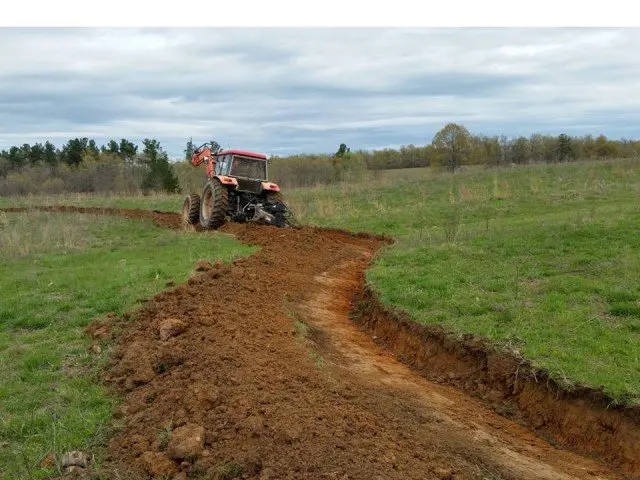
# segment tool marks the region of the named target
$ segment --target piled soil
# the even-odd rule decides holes
[[[110,338],[116,343],[104,375],[105,382],[121,395],[122,402],[115,419],[116,432],[109,443],[106,470],[114,478],[190,478],[487,479],[610,479],[639,474],[638,463],[620,460],[633,455],[639,428],[617,429],[611,421],[602,427],[598,416],[577,417],[583,410],[570,411],[560,427],[565,402],[540,401],[533,390],[511,402],[526,413],[528,405],[537,405],[561,439],[587,452],[602,454],[601,461],[555,447],[528,429],[491,409],[486,400],[462,393],[467,383],[477,383],[476,391],[490,399],[494,391],[498,403],[507,397],[500,385],[514,386],[511,369],[482,368],[465,358],[469,352],[454,345],[434,356],[431,336],[386,311],[364,289],[363,273],[385,238],[312,228],[290,229],[231,224],[222,229],[243,241],[260,245],[259,253],[230,265],[211,266],[201,262],[187,283],[153,297],[134,317],[92,325],[86,332],[97,340]],[[112,214],[154,219],[158,224],[175,228],[182,225],[178,214],[114,210]],[[612,450],[601,451],[602,441],[617,442]],[[66,210],[87,213],[108,213],[103,209]],[[394,351],[417,368],[412,369],[397,360]],[[427,380],[424,375],[456,385],[446,386]],[[353,310],[362,327],[348,318]],[[391,347],[391,351],[375,344],[376,340]],[[589,442],[582,433],[593,433]],[[629,448],[620,455],[609,454]]]
[[[54,206],[39,206],[35,207],[22,207],[2,208],[0,211],[9,212],[22,212],[32,210],[37,210],[64,213],[78,213],[100,215],[104,215],[119,216],[134,219],[144,220],[147,219],[152,220],[156,225],[166,228],[180,228],[182,225],[182,220],[180,215],[170,212],[163,212],[155,210],[151,211],[136,209],[101,207]]]

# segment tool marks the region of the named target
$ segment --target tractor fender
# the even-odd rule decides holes
[[[221,175],[216,175],[212,178],[215,178],[219,179],[222,184],[225,185],[230,185],[236,187],[238,186],[238,182],[235,178],[227,176]]]
[[[268,182],[263,182],[261,183],[263,191],[264,190],[278,192],[280,191],[280,189],[278,185],[274,183]]]

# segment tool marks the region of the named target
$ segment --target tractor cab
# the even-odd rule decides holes
[[[225,150],[215,154],[215,165],[213,169],[212,175],[222,179],[223,183],[228,179],[232,179],[238,191],[243,191],[257,194],[264,190],[273,190],[278,191],[277,186],[266,181],[268,177],[267,170],[267,158],[265,155],[241,150]]]
[[[216,154],[216,165],[214,168],[214,174],[265,181],[267,178],[267,159],[265,155],[237,150],[226,150]]]

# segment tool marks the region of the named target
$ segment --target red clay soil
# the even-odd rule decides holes
[[[583,439],[584,425],[593,423],[592,435],[602,437],[601,417],[584,415],[585,410],[568,411],[564,430],[554,418],[551,431],[568,443],[576,432],[576,449],[602,455],[597,459],[559,448],[516,421],[495,412],[487,401],[462,392],[477,370],[476,392],[506,396],[498,387],[512,371],[489,369],[487,373],[470,360],[466,377],[460,373],[462,348],[433,356],[436,373],[429,373],[428,351],[434,347],[421,331],[405,332],[400,321],[365,294],[363,273],[384,239],[316,228],[282,229],[252,225],[229,224],[222,229],[245,242],[261,245],[259,253],[230,265],[202,266],[187,283],[155,296],[130,319],[93,325],[86,331],[96,339],[109,337],[116,342],[103,380],[123,397],[116,417],[116,431],[108,446],[106,468],[113,478],[396,479],[604,479],[629,478],[640,473],[637,463],[598,449],[602,442]],[[611,441],[637,439],[638,428],[617,431],[607,438]],[[154,220],[165,226],[179,227],[180,215],[168,214]],[[375,344],[377,339],[402,353],[402,360],[415,364],[413,369],[398,360],[392,351]],[[537,394],[517,396],[513,404],[527,412],[525,399],[538,399]],[[442,378],[461,380],[458,386],[440,385],[424,377]],[[548,398],[542,398],[538,408],[559,412]],[[638,448],[624,441],[615,444],[617,450]],[[119,210],[117,214],[135,217],[152,215]],[[348,318],[356,306],[356,318],[364,327]]]
[[[101,207],[54,206],[35,206],[33,207],[19,207],[1,208],[0,211],[9,212],[23,212],[31,210],[38,210],[62,213],[76,213],[119,216],[134,219],[147,219],[152,220],[157,226],[168,228],[179,228],[183,225],[180,215],[170,212],[163,212],[155,210],[151,211],[146,210],[121,208]]]

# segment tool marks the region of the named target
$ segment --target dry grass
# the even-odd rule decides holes
[[[89,223],[94,221],[90,216],[82,215],[77,216],[75,222],[70,222],[62,216],[40,211],[31,211],[19,213],[10,213],[0,212],[0,255],[5,258],[12,258],[26,256],[31,254],[46,253],[56,251],[66,252],[83,249],[86,245],[88,240],[88,229]]]

